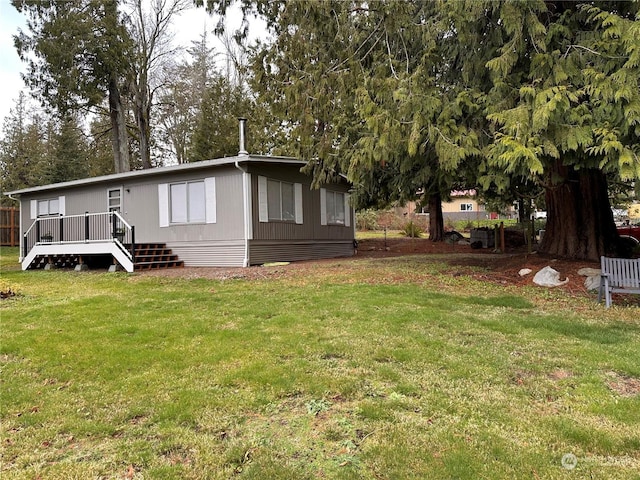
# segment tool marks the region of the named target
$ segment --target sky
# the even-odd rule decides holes
[[[21,14],[11,5],[9,0],[0,0],[0,86],[1,90],[0,97],[0,117],[3,121],[5,117],[13,106],[20,92],[24,85],[19,74],[25,70],[23,65],[19,58],[13,45],[13,40],[12,36],[16,33],[19,27],[24,27],[25,21]]]
[[[4,120],[14,106],[21,90],[28,94],[21,77],[21,73],[26,73],[26,67],[19,58],[13,44],[13,35],[17,34],[19,28],[26,29],[26,19],[11,5],[10,0],[0,0],[0,129],[4,124]],[[193,8],[183,13],[175,22],[174,27],[177,44],[186,47],[190,46],[192,41],[199,40],[206,27],[213,47],[222,49],[214,44],[215,38],[212,32],[215,25],[215,19],[207,14],[203,9]],[[233,25],[239,25],[240,15],[237,11],[231,17],[227,24],[227,29],[233,28]]]

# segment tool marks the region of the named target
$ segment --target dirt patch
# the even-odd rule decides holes
[[[635,378],[613,372],[607,372],[606,375],[608,377],[607,384],[612,391],[623,397],[630,397],[640,395],[640,379]]]

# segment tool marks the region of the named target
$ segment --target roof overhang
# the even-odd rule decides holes
[[[25,194],[43,192],[60,189],[94,185],[139,178],[144,178],[162,175],[192,171],[214,167],[225,166],[233,166],[237,164],[287,164],[301,167],[307,164],[304,161],[290,157],[251,155],[240,155],[236,156],[220,158],[189,163],[127,172],[58,183],[22,189],[3,193],[7,196],[19,196]]]

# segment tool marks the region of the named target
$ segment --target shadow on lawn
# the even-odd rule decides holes
[[[616,323],[604,325],[595,325],[585,324],[584,322],[556,317],[548,318],[524,318],[518,323],[523,327],[536,330],[545,330],[556,334],[588,341],[599,344],[607,345],[624,343],[629,341],[631,335],[636,335],[640,333],[640,326],[623,323]]]

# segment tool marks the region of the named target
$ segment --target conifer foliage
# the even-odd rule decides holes
[[[609,201],[609,181],[632,183],[640,177],[640,18],[638,1],[597,2],[482,0],[443,2],[380,0],[367,1],[279,2],[240,0],[245,15],[258,14],[264,18],[274,39],[256,58],[257,91],[269,102],[292,134],[296,154],[304,158],[318,183],[340,173],[347,174],[357,188],[355,198],[366,204],[408,199],[419,191],[433,198],[434,204],[456,184],[484,187],[494,196],[534,182],[543,188],[549,216],[542,251],[555,255],[593,260],[616,249],[617,236]],[[208,9],[224,14],[231,1],[208,0]]]
[[[546,193],[547,229],[541,250],[553,254],[577,258],[594,259],[615,249],[617,238],[609,201],[607,177],[631,183],[640,176],[640,21],[637,2],[594,2],[583,4],[571,2],[505,2],[499,7],[505,33],[503,44],[495,57],[487,65],[492,75],[492,87],[488,94],[488,118],[496,128],[494,140],[487,152],[494,167],[506,170],[541,175]]]

